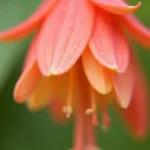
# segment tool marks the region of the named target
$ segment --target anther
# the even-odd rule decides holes
[[[92,108],[88,108],[85,113],[88,115],[89,115],[93,114],[95,110]]]
[[[66,118],[70,118],[73,111],[72,106],[68,105],[63,107],[63,111],[66,115]]]

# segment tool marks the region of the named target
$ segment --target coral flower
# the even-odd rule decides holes
[[[115,98],[118,105],[121,109],[123,115],[128,125],[133,133],[138,136],[144,136],[147,130],[147,111],[146,107],[147,95],[144,82],[144,79],[130,46],[124,31],[128,31],[137,41],[150,48],[150,31],[143,25],[131,14],[141,6],[141,2],[134,6],[129,6],[122,0],[43,0],[39,8],[26,20],[17,26],[9,30],[0,33],[0,41],[6,41],[17,40],[25,37],[35,30],[36,34],[32,42],[28,52],[22,73],[15,87],[14,94],[15,100],[20,103],[26,102],[28,107],[32,110],[37,110],[44,107],[49,108],[51,112],[58,121],[62,121],[72,116],[76,117],[75,129],[74,150],[95,150],[97,147],[93,129],[95,125],[99,123],[97,117],[97,112],[99,109],[102,116],[102,122],[100,122],[104,130],[108,128],[110,124],[110,119],[107,110],[107,106],[111,101],[109,99]]]

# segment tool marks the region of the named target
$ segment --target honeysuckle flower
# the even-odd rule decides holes
[[[99,124],[97,117],[98,105],[100,108],[100,112],[102,116],[102,128],[107,129],[110,124],[110,119],[107,110],[107,106],[110,102],[109,99],[113,97],[121,108],[122,113],[132,132],[138,136],[144,136],[147,131],[147,95],[144,82],[145,82],[136,60],[134,53],[131,49],[124,31],[125,29],[134,36],[137,41],[150,48],[150,30],[140,23],[137,18],[131,14],[141,6],[141,2],[134,6],[129,6],[122,0],[43,0],[39,8],[26,20],[17,26],[9,30],[0,33],[0,41],[7,41],[18,40],[27,36],[33,31],[37,31],[32,42],[27,55],[22,73],[15,87],[14,94],[15,100],[20,103],[26,102],[29,109],[36,110],[47,107],[59,123],[72,116],[76,116],[74,146],[74,150],[93,150],[98,149],[93,130],[93,125]]]

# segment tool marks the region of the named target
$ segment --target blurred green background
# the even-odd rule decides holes
[[[66,150],[72,147],[73,122],[64,126],[60,126],[55,124],[50,118],[45,110],[41,111],[37,113],[32,113],[28,111],[24,104],[20,105],[15,103],[12,96],[13,88],[18,77],[21,71],[23,61],[30,39],[30,38],[21,41],[13,43],[0,43],[0,150],[62,150]],[[112,125],[108,132],[104,133],[99,129],[97,129],[98,135],[98,141],[101,146],[103,150],[150,150],[150,137],[149,135],[146,141],[137,141],[132,138],[124,127],[120,120],[119,115],[112,107],[110,111],[112,119]],[[40,0],[0,0],[0,31],[6,29],[15,25],[22,21],[30,15],[36,8],[40,2]],[[139,45],[135,44],[136,49],[140,58],[150,85],[150,51],[148,51]],[[146,0],[141,0],[143,5],[136,15],[144,22],[144,24],[150,27],[150,1]],[[137,0],[130,0],[131,4],[139,2]]]

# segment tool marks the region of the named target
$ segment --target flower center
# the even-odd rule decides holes
[[[95,90],[90,86],[88,81],[84,74],[84,72],[81,64],[80,61],[76,68],[72,68],[70,72],[69,73],[68,83],[67,100],[66,104],[63,108],[63,112],[65,113],[66,118],[70,118],[73,112],[73,108],[76,108],[74,109],[75,119],[76,117],[75,124],[74,144],[74,150],[98,150],[96,143],[94,132],[95,127],[99,124],[98,118],[97,115],[97,107],[96,102],[100,105],[102,117],[102,130],[106,131],[110,125],[110,121],[109,116],[107,112],[105,101],[105,99],[103,99],[96,101],[97,97],[97,94]],[[73,99],[74,99],[73,95],[75,90],[75,81],[79,82],[78,83],[78,90],[79,98],[74,101]],[[76,103],[76,107],[73,107],[74,103]]]

